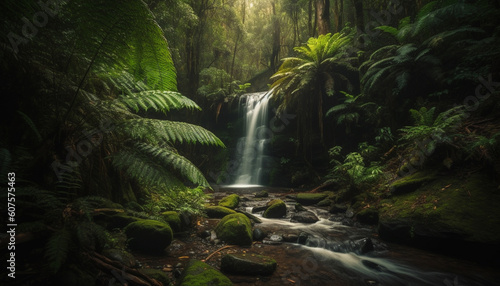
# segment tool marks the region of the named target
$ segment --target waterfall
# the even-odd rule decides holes
[[[234,184],[239,185],[260,185],[262,181],[262,176],[265,156],[264,151],[266,143],[270,140],[270,131],[267,127],[268,119],[268,105],[270,92],[262,92],[258,93],[252,93],[244,95],[246,102],[239,107],[243,109],[243,116],[245,116],[245,136],[239,139],[237,149],[237,156],[240,163],[236,173]]]

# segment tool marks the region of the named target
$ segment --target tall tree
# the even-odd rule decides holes
[[[364,9],[363,0],[352,0],[354,6],[355,12],[355,24],[357,28],[363,31],[364,29]]]
[[[316,0],[316,14],[317,22],[318,34],[320,35],[324,35],[330,32],[330,0]]]

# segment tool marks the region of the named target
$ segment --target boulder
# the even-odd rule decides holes
[[[211,266],[201,261],[192,259],[187,264],[176,285],[185,286],[205,286],[209,285],[226,286],[234,285],[227,277],[217,270]]]
[[[264,198],[269,196],[268,192],[265,190],[263,190],[255,194],[255,198]]]
[[[181,229],[181,219],[178,213],[174,211],[168,211],[161,213],[162,218],[168,223],[174,232],[179,232]]]
[[[170,244],[173,238],[173,232],[169,225],[165,223],[153,220],[141,220],[129,224],[124,230],[129,240],[129,246],[131,249],[149,252],[161,252]]]
[[[223,257],[221,261],[221,270],[228,273],[239,275],[271,275],[276,269],[277,264],[275,260],[269,257],[261,255],[248,253],[246,254],[228,254]]]
[[[319,219],[313,212],[309,211],[299,211],[301,212],[297,212],[292,216],[291,220],[292,222],[309,223],[314,223],[318,221],[319,221]]]
[[[296,203],[295,206],[294,205],[296,211],[298,212],[303,211],[307,211],[307,209],[303,207],[300,203]]]
[[[159,269],[143,268],[138,271],[145,275],[160,282],[164,285],[169,285],[170,281],[169,277],[168,277],[167,273]]]
[[[225,197],[219,201],[218,205],[224,207],[232,209],[235,209],[238,205],[240,201],[240,197],[236,194],[232,194]]]
[[[215,228],[216,233],[218,238],[222,240],[228,244],[241,245],[247,246],[252,244],[252,229],[250,220],[243,214],[237,213],[228,215],[221,219]]]
[[[206,213],[209,218],[222,218],[227,215],[236,213],[237,212],[233,210],[226,207],[218,206],[208,206],[210,207],[206,207],[205,210]]]
[[[402,178],[392,183],[390,186],[391,193],[394,195],[400,195],[412,192],[416,190],[423,185],[432,181],[436,179],[436,173],[432,171],[421,171]]]
[[[345,213],[348,209],[348,207],[347,205],[339,204],[335,204],[330,207],[329,212],[333,214],[341,213]]]
[[[286,216],[286,207],[285,203],[281,200],[280,199],[276,199],[271,201],[267,204],[269,206],[268,207],[265,212],[264,211],[263,217],[268,218],[281,218]]]
[[[298,193],[296,197],[297,202],[298,202],[304,205],[312,205],[317,203],[327,198],[327,194],[319,193]]]
[[[356,217],[359,222],[366,224],[374,225],[378,223],[379,218],[379,214],[377,210],[373,208],[366,208],[368,209],[364,209],[357,214]]]
[[[259,228],[255,228],[253,231],[253,240],[257,241],[261,241],[265,238],[267,234],[262,230]]]
[[[325,199],[321,200],[321,201],[317,203],[317,206],[324,207],[330,206],[332,203],[333,202],[329,199]]]

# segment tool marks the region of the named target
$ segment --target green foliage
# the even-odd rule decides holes
[[[45,248],[45,256],[48,262],[50,270],[54,273],[57,273],[62,266],[66,261],[68,254],[70,250],[70,246],[72,243],[72,237],[71,232],[64,228],[55,232],[48,241]]]
[[[343,91],[340,92],[345,96],[343,103],[334,106],[327,111],[325,115],[327,117],[332,116],[336,120],[336,125],[345,125],[345,130],[346,134],[350,134],[354,127],[358,127],[360,118],[362,118],[364,124],[369,123],[379,109],[375,103],[371,102],[361,103],[362,95],[354,96]]]
[[[158,216],[159,218],[162,212],[173,210],[179,212],[184,212],[196,215],[203,215],[204,205],[208,197],[203,191],[202,188],[194,188],[192,189],[188,188],[166,189],[160,189],[156,187],[151,190],[150,198],[144,206],[145,210],[147,211],[149,216]]]

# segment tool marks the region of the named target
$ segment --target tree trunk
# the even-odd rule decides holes
[[[270,60],[270,67],[273,72],[277,71],[278,64],[279,60],[280,44],[280,32],[281,34],[279,18],[276,13],[275,3],[274,1],[270,4],[272,5],[273,17],[273,36],[272,34],[273,41],[272,52]]]
[[[314,36],[315,22],[313,26],[313,24],[312,20],[313,10],[313,0],[309,0],[308,5],[308,33],[309,37],[313,37]]]
[[[330,32],[330,15],[329,9],[330,11],[330,0],[316,0],[316,15],[318,27],[318,35],[322,35],[326,34]]]
[[[355,15],[356,27],[360,29],[362,31],[364,31],[364,20],[363,1],[361,0],[353,0],[353,2],[355,10]]]

